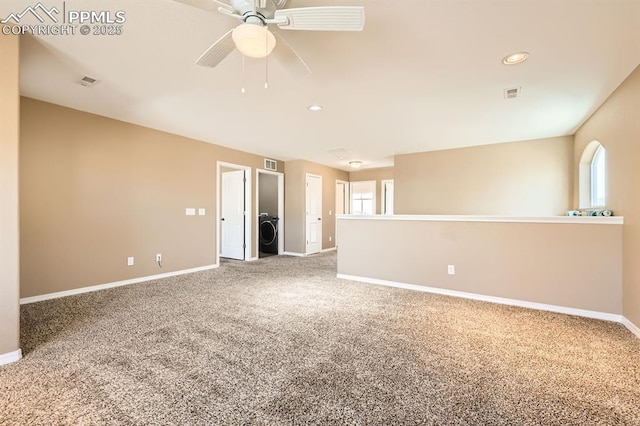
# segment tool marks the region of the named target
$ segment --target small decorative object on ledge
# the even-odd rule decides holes
[[[608,217],[613,216],[613,212],[610,210],[582,210],[584,211],[576,210],[569,210],[571,211],[567,211],[567,216],[603,216]]]

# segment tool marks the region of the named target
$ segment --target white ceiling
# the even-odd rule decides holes
[[[26,96],[165,131],[282,160],[305,159],[347,170],[348,160],[363,160],[365,168],[391,165],[396,154],[505,142],[573,134],[581,125],[640,62],[640,0],[312,0],[290,0],[287,7],[326,5],[364,5],[367,19],[363,33],[279,31],[311,67],[313,74],[296,79],[272,59],[268,64],[269,88],[264,90],[265,60],[249,60],[243,75],[241,55],[236,51],[213,70],[193,64],[203,51],[238,22],[229,17],[168,0],[66,0],[66,10],[125,10],[127,19],[122,36],[51,36],[25,37],[22,44],[21,93]],[[508,67],[500,62],[505,55],[522,49],[532,55],[526,63]],[[1,1],[0,15],[18,12],[37,1]],[[505,101],[503,89],[521,85],[521,98]],[[77,84],[84,74],[101,80],[90,90]],[[324,111],[312,114],[306,108],[315,102],[324,105]],[[63,0],[42,0],[45,6],[59,5]]]

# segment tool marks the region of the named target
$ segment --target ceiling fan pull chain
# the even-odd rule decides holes
[[[265,84],[263,88],[268,89],[268,69],[269,55],[268,38],[266,30],[265,33],[265,49],[266,53],[265,60]]]
[[[241,93],[244,94],[245,92],[245,56],[243,53],[242,58],[242,76],[241,81],[242,79],[242,84]]]

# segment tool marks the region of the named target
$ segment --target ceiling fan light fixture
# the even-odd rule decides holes
[[[232,38],[238,50],[246,56],[254,58],[263,58],[269,55],[276,45],[276,40],[274,36],[266,27],[256,24],[243,23],[234,29],[232,33]]]
[[[527,60],[529,56],[529,52],[518,52],[511,54],[503,58],[503,64],[508,65],[513,65],[521,63]]]
[[[308,110],[311,112],[319,112],[323,110],[323,108],[322,106],[317,104],[313,104],[308,107]]]
[[[360,168],[362,165],[362,161],[350,161],[349,164],[352,168]]]

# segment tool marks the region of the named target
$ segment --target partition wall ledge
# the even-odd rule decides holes
[[[536,217],[514,216],[495,216],[473,215],[337,215],[337,219],[350,220],[394,221],[421,221],[444,222],[478,222],[501,223],[543,223],[574,224],[601,224],[622,225],[624,222],[624,217],[620,216],[546,216]]]

